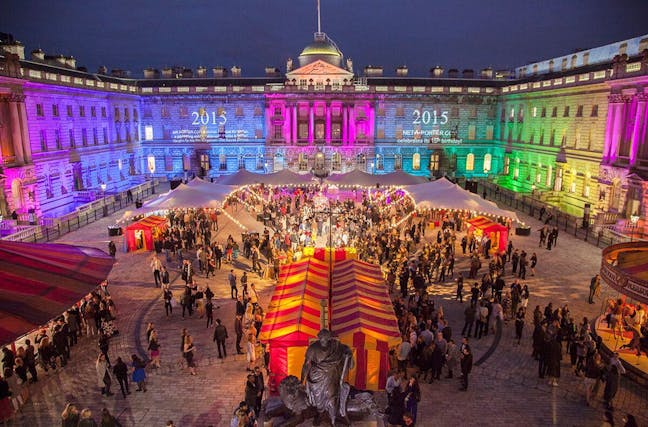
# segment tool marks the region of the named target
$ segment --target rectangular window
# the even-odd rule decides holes
[[[107,107],[103,106],[101,108],[101,114],[102,118],[106,118],[107,114],[106,108]]]
[[[466,171],[473,171],[474,169],[474,163],[475,157],[473,153],[469,153],[466,158]]]
[[[188,109],[188,108],[184,106],[179,108],[179,114],[180,118],[186,118],[189,116]]]
[[[104,145],[107,145],[109,143],[108,139],[108,135],[107,128],[104,127],[102,130],[103,132],[103,141]]]
[[[42,117],[44,116],[43,105],[39,103],[37,104],[36,105],[36,112],[38,117]]]
[[[82,130],[82,145],[85,147],[89,146],[88,145],[87,130],[88,129],[84,128]]]
[[[303,140],[308,138],[308,123],[306,122],[301,122],[299,123],[298,134],[298,138]]]
[[[130,118],[130,111],[126,106],[124,109],[124,116],[125,120],[129,120]]]
[[[114,120],[116,121],[120,120],[120,111],[119,107],[114,107]]]
[[[56,148],[57,150],[61,150],[63,149],[61,140],[60,135],[60,130],[56,129],[55,132],[55,142]]]
[[[73,117],[73,110],[72,105],[67,105],[67,117]]]
[[[254,115],[255,117],[259,117],[263,115],[262,112],[262,108],[258,106],[257,105],[254,109]]]
[[[545,118],[546,116],[546,107],[543,107],[541,111],[541,118]]]
[[[570,108],[569,106],[565,106],[564,108],[563,117],[569,117],[570,112]]]
[[[161,117],[164,118],[169,118],[170,116],[169,110],[168,107],[164,106],[162,106],[161,109]]]
[[[138,122],[138,110],[135,108],[133,108],[133,117],[134,121]]]
[[[227,170],[227,158],[225,154],[220,154],[219,159],[219,170]]]
[[[552,110],[551,118],[552,117],[557,117],[557,107],[553,107]]]
[[[235,108],[235,116],[238,117],[243,117],[244,115],[243,108],[239,106]]]
[[[340,141],[341,139],[341,123],[337,122],[333,122],[331,128],[331,137],[332,141]],[[384,136],[384,130],[383,132],[383,138]]]
[[[98,132],[96,128],[93,128],[93,141],[94,145],[98,145],[99,143],[98,136]]]
[[[76,147],[75,140],[74,131],[75,130],[71,129],[69,131],[69,140],[70,148],[74,148]]]
[[[510,157],[505,157],[504,162],[503,174],[507,176],[510,172]]]
[[[435,153],[431,155],[430,159],[430,163],[429,170],[433,172],[438,172],[440,164],[440,155],[437,153]]]
[[[468,140],[475,140],[476,138],[476,126],[474,125],[469,125],[468,130]]]
[[[85,107],[83,106],[79,106],[79,116],[81,117],[85,117]]]
[[[59,109],[57,104],[52,104],[52,116],[55,117],[59,117]]]
[[[598,117],[598,105],[594,105],[592,106],[591,115],[589,116],[594,117]]]
[[[40,134],[40,140],[41,150],[42,152],[46,152],[48,150],[47,143],[47,138],[46,131],[45,129],[41,129]]]
[[[395,117],[404,117],[405,113],[404,112],[404,107],[402,106],[398,106],[396,109]]]
[[[146,125],[144,129],[145,137],[144,139],[148,141],[153,140],[153,126],[149,125]]]
[[[96,108],[95,106],[91,106],[91,110],[90,108],[91,113],[91,117],[94,118],[96,117]]]
[[[494,127],[493,125],[490,125],[486,126],[486,139],[488,140],[492,140],[494,137]]]
[[[536,118],[537,116],[537,109],[538,111],[537,107],[533,107],[532,112],[532,117]]]
[[[283,126],[281,125],[274,125],[273,139],[277,140],[281,140],[283,136]]]
[[[583,115],[583,105],[578,105],[576,115],[576,117],[582,117]]]

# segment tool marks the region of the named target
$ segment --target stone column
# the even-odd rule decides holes
[[[633,131],[631,139],[630,158],[630,166],[634,165],[639,157],[640,145],[642,143],[646,125],[646,102],[648,99],[648,95],[644,94],[637,95],[638,102]]]
[[[296,102],[292,107],[292,133],[291,142],[292,144],[296,144],[298,139],[298,105]]]
[[[309,108],[308,135],[308,140],[309,144],[313,144],[314,140],[314,105],[311,101],[309,104]]]
[[[8,163],[7,159],[2,158],[9,157],[14,159],[15,155],[15,151],[12,143],[11,128],[9,121],[9,107],[8,98],[0,97],[0,145],[0,165],[4,162]]]
[[[349,107],[348,130],[349,128],[348,135],[348,141],[347,141],[349,145],[355,145],[355,105],[351,104]]]
[[[18,102],[18,106],[21,122],[22,142],[25,162],[29,164],[32,163],[32,152],[30,143],[30,139],[28,131],[28,126],[24,96],[22,96],[22,101]]]
[[[347,104],[343,102],[342,107],[343,120],[342,123],[342,145],[346,145],[348,140],[348,117]]]
[[[326,119],[325,128],[325,136],[326,144],[330,146],[331,140],[331,105],[328,101],[325,105],[325,115]]]
[[[20,165],[25,164],[22,137],[20,113],[16,99],[12,96],[9,100],[10,121],[12,142],[13,147],[16,159],[16,163]]]

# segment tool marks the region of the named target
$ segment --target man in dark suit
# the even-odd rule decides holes
[[[217,344],[218,352],[218,357],[222,358],[227,356],[226,350],[225,341],[228,337],[227,331],[225,327],[221,322],[221,319],[217,318],[216,321],[217,325],[214,332],[213,339]]]

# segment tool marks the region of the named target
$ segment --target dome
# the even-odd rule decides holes
[[[331,40],[323,33],[316,33],[314,41],[304,48],[298,58],[300,67],[308,64],[320,59],[341,68],[343,55],[339,49],[332,40]]]

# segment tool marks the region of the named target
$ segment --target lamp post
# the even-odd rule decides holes
[[[638,221],[640,217],[636,213],[630,216],[630,220],[632,225],[631,234],[631,242],[633,241],[634,235]]]
[[[107,187],[106,183],[102,182],[100,185],[100,186],[102,193],[102,208],[103,216],[105,217],[108,215],[107,208],[105,200],[105,192]]]

